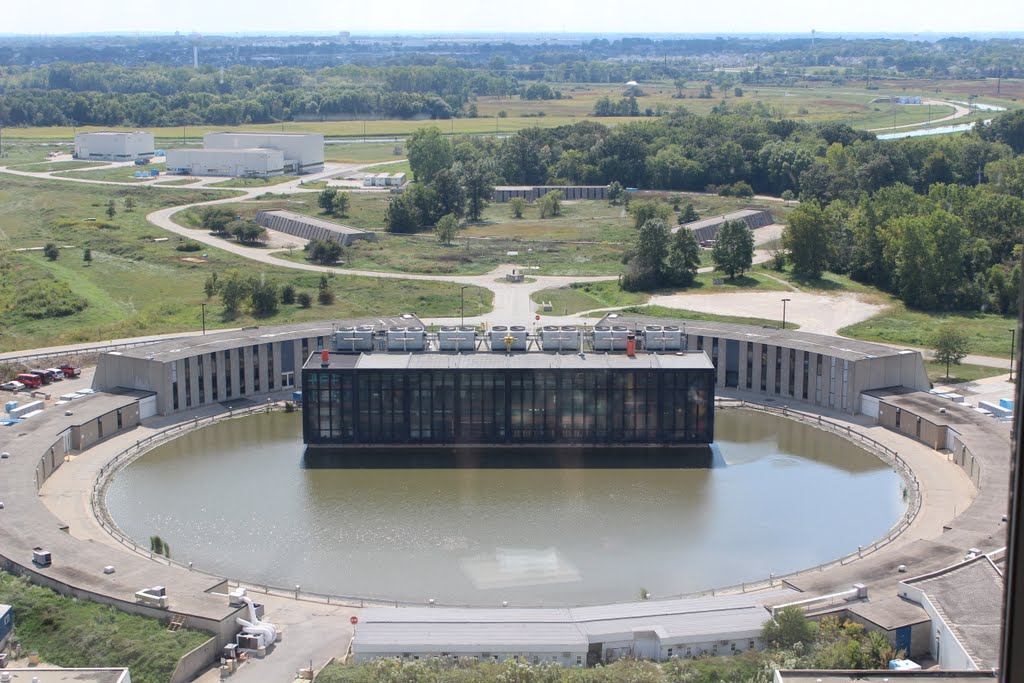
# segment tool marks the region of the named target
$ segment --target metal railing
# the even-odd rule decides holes
[[[121,531],[110,517],[103,503],[106,487],[113,473],[153,448],[189,431],[214,424],[220,421],[283,409],[280,404],[256,406],[204,418],[197,418],[169,427],[142,440],[122,451],[100,469],[92,488],[91,503],[93,514],[104,530],[124,547],[154,561],[226,580],[229,586],[245,588],[249,592],[333,605],[357,607],[378,606],[424,606],[425,601],[363,596],[352,596],[303,590],[300,586],[289,588],[225,577],[195,568],[191,562],[185,563],[158,555],[137,543]],[[912,524],[921,508],[920,483],[907,462],[894,450],[848,425],[814,414],[788,408],[771,406],[740,399],[716,399],[717,409],[742,409],[759,411],[798,421],[828,431],[862,446],[892,466],[904,481],[908,507],[900,519],[887,533],[873,543],[841,557],[815,566],[780,575],[770,574],[768,578],[700,591],[661,596],[657,599],[691,598],[751,592],[784,586],[788,579],[845,565],[868,556],[891,543]],[[431,602],[430,605],[441,607],[480,607],[480,604]]]

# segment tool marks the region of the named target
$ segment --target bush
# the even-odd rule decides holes
[[[9,312],[19,314],[25,318],[40,319],[68,316],[83,310],[88,306],[88,302],[74,292],[65,283],[52,280],[44,280],[34,282],[19,292],[11,303]]]
[[[296,296],[296,300],[298,304],[302,308],[309,308],[312,303],[312,299],[311,295],[307,292],[299,292]]]
[[[294,286],[290,285],[285,285],[281,291],[281,303],[287,305],[291,305],[295,303],[296,297],[296,292]]]
[[[315,263],[328,264],[336,263],[340,259],[343,250],[341,245],[334,241],[315,239],[309,242],[305,245],[304,249],[307,254],[307,259]]]
[[[317,300],[322,305],[329,305],[333,304],[335,300],[335,296],[332,290],[327,288],[323,288],[318,291]]]
[[[194,241],[189,241],[183,243],[176,246],[176,250],[182,252],[194,252],[202,250],[202,244]]]
[[[59,256],[59,249],[56,244],[51,242],[46,244],[43,249],[43,253],[46,258],[51,261],[55,261]]]

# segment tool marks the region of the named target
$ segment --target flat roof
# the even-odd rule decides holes
[[[870,358],[895,356],[918,352],[914,350],[905,350],[846,338],[809,333],[769,326],[756,326],[733,323],[701,321],[678,318],[662,318],[633,314],[610,313],[596,324],[609,324],[625,325],[642,330],[645,325],[674,325],[682,327],[687,334],[705,336],[723,337],[773,345],[832,356],[847,360],[860,360]]]
[[[172,149],[167,151],[172,152],[177,152],[206,155],[219,154],[255,153],[264,154],[282,154],[281,150],[270,147],[256,147],[254,148],[194,148]]]
[[[797,593],[788,588],[769,592],[647,601],[572,608],[372,608],[364,610],[356,635],[355,649],[367,652],[419,651],[429,649],[444,651],[528,649],[560,651],[569,646],[586,648],[590,642],[631,639],[636,630],[653,630],[663,639],[696,636],[712,640],[758,637],[763,624],[770,616],[763,603],[772,599],[791,599]]]
[[[323,137],[322,133],[296,133],[274,132],[260,132],[248,131],[244,132],[230,131],[214,131],[204,134],[204,137],[208,135],[227,135],[243,137],[243,136],[252,137],[317,137]]]
[[[1000,660],[1004,586],[1004,578],[988,558],[983,555],[974,559],[938,572],[908,580],[903,583],[923,590],[941,612],[947,624],[979,668],[998,668]]]
[[[713,365],[704,352],[668,353],[662,355],[651,353],[638,353],[630,357],[623,353],[611,354],[600,352],[571,353],[531,352],[517,352],[509,355],[485,351],[465,353],[422,351],[402,353],[388,352],[355,354],[331,353],[328,369],[386,369],[409,370],[435,369],[475,370],[498,369],[568,369],[591,370],[630,369],[690,369],[713,370]],[[310,358],[305,367],[313,369],[321,367],[319,358]]]
[[[127,668],[69,668],[65,669],[33,667],[31,668],[7,668],[2,671],[12,674],[12,683],[27,683],[31,681],[38,681],[38,683],[118,683],[122,680],[126,680]]]
[[[767,211],[767,209],[745,209],[742,210],[710,217],[687,223],[681,226],[693,230],[716,225],[726,221],[735,220],[741,220],[746,217],[759,214]]]
[[[423,325],[422,321],[412,314],[402,315],[295,324],[284,326],[254,326],[237,330],[188,336],[104,354],[164,362],[190,357],[202,353],[208,353],[250,345],[317,336],[330,336],[337,326],[373,325],[376,330],[395,326]]]
[[[336,233],[363,235],[369,232],[346,225],[306,215],[291,211],[278,209],[267,209],[259,212],[257,219],[261,215],[267,215],[280,217],[285,219],[298,221],[304,224],[322,228]]]

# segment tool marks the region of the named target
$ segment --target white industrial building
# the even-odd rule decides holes
[[[252,177],[263,177],[281,175],[285,172],[284,154],[280,149],[260,148],[249,149],[175,149],[166,151],[166,167],[169,174],[204,176]]]
[[[570,608],[499,608],[487,609],[419,607],[405,608],[377,608],[364,610],[352,643],[357,663],[379,658],[424,659],[436,657],[466,657],[497,661],[515,659],[529,663],[553,662],[565,666],[586,666],[632,656],[661,662],[674,656],[725,655],[761,648],[761,627],[771,616],[762,604],[766,601],[792,596],[796,593],[787,589],[766,593],[692,598]]]
[[[285,173],[294,174],[306,174],[322,171],[324,164],[324,135],[317,133],[300,134],[278,133],[222,132],[204,134],[203,143],[205,150],[235,150],[270,149],[279,150],[283,156],[283,168]]]
[[[153,134],[146,132],[125,132],[102,131],[96,132],[79,133],[75,135],[74,152],[74,158],[85,160],[120,161],[124,162],[152,158],[155,154],[155,146]]]

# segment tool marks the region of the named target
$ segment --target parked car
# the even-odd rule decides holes
[[[38,369],[28,370],[28,373],[35,376],[39,378],[42,384],[49,384],[53,381],[50,375],[47,371]]]
[[[0,384],[0,390],[9,391],[18,391],[25,388],[26,385],[19,381],[15,380],[12,380],[7,382]]]
[[[62,369],[56,368],[47,368],[43,371],[49,373],[51,377],[51,381],[61,381],[66,378]]]
[[[66,378],[75,378],[79,377],[81,373],[81,369],[68,365],[63,365],[58,368],[64,373]]]
[[[34,388],[39,387],[42,383],[42,379],[36,375],[28,373],[23,373],[16,376],[14,379],[27,387]]]

